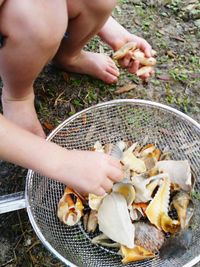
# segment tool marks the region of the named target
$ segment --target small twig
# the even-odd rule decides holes
[[[61,92],[55,100],[54,105],[55,108],[60,100],[60,97],[64,94],[64,90],[63,92]]]
[[[20,211],[17,211],[18,221],[19,219],[19,224],[22,234],[24,238],[25,241],[25,233],[23,227],[23,226],[19,212]]]
[[[31,267],[34,266],[37,261],[35,257],[32,255],[31,251],[28,252],[31,262],[29,261]]]
[[[2,265],[0,266],[3,267],[4,267],[8,264],[12,263],[15,259],[12,259],[8,261]]]
[[[36,241],[25,251],[28,252],[34,247],[35,247],[35,246],[40,244],[40,241],[38,240]]]
[[[23,234],[22,234],[19,239],[17,243],[14,248],[14,250],[16,250],[22,239],[24,237]]]
[[[16,254],[15,249],[13,251],[15,263],[17,263],[17,258]]]

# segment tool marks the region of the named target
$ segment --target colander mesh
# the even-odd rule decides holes
[[[161,150],[165,149],[169,149],[172,154],[172,158],[176,160],[188,159],[197,178],[195,190],[200,192],[200,151],[199,147],[200,141],[200,128],[179,114],[161,107],[149,103],[120,100],[108,102],[103,105],[93,107],[85,111],[78,114],[65,122],[52,133],[50,140],[68,149],[76,149],[87,150],[92,147],[97,140],[103,143],[113,143],[120,140],[126,140],[137,141],[140,143],[156,143]],[[81,223],[73,227],[68,227],[60,223],[56,215],[57,205],[63,193],[64,188],[63,184],[49,179],[34,172],[29,172],[26,191],[28,196],[29,210],[33,219],[33,223],[48,243],[61,255],[69,261],[78,266],[93,267],[125,266],[121,262],[121,257],[114,251],[91,243],[91,236],[84,231]],[[200,254],[200,226],[198,222],[200,217],[200,206],[197,200],[193,226],[194,235],[191,247],[179,257],[174,256],[166,260],[161,260],[158,255],[155,259],[142,262],[131,263],[127,266],[160,266],[164,267],[171,266],[182,266]]]

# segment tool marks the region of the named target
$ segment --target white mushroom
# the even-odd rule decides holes
[[[124,245],[128,247],[129,248],[133,248],[134,246],[134,237],[135,229],[131,221],[128,210],[126,199],[122,195],[118,193],[112,192],[112,193],[108,195],[103,199],[102,203],[99,208],[98,213],[98,217],[99,229],[107,236],[111,239],[116,242]]]
[[[122,194],[125,198],[127,202],[127,205],[130,206],[133,202],[135,198],[135,190],[132,184],[131,183],[127,183],[122,182],[118,183],[117,183],[113,185],[112,191],[115,192]]]
[[[89,207],[93,210],[98,210],[101,203],[106,194],[103,196],[98,196],[94,194],[90,193],[89,194],[88,201]]]
[[[182,190],[183,189],[185,191],[191,191],[192,189],[192,178],[190,166],[188,160],[182,160],[178,161],[172,160],[162,160],[164,161],[159,161],[156,163],[156,167],[159,171],[160,172],[165,172],[169,174],[171,182],[172,183],[178,184]]]
[[[134,186],[136,194],[135,197],[135,203],[143,202],[147,202],[152,199],[152,194],[157,186],[158,186],[162,178],[163,179],[165,177],[165,173],[154,176],[150,177],[151,178],[146,178],[145,175],[140,174],[142,175],[135,176],[131,178],[133,186]]]
[[[138,173],[142,173],[146,171],[146,167],[144,161],[136,157],[130,150],[126,150],[123,154],[122,159],[123,160],[121,160],[123,164],[129,168],[129,169]]]

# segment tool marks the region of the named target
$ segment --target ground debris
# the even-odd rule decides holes
[[[126,92],[130,92],[129,91],[136,88],[138,86],[135,84],[129,84],[125,85],[119,88],[115,91],[115,94],[122,94]]]

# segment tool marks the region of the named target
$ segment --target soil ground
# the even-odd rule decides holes
[[[83,75],[77,75],[57,70],[50,64],[45,68],[36,81],[35,86],[37,111],[41,122],[47,134],[53,130],[57,125],[73,114],[85,108],[97,103],[113,99],[126,98],[137,98],[155,101],[169,105],[187,114],[200,123],[200,52],[199,48],[200,38],[200,4],[198,0],[165,0],[161,1],[151,0],[142,1],[134,0],[121,0],[112,15],[130,31],[146,39],[158,53],[157,58],[158,62],[156,70],[155,76],[150,79],[148,83],[142,83],[135,75],[131,75],[122,69],[120,79],[116,85],[106,85],[100,81]],[[45,249],[36,236],[30,224],[25,209],[21,211],[0,215],[0,267],[11,267],[19,266],[26,267],[42,267],[49,266],[59,267],[64,266],[59,262]],[[0,161],[0,195],[3,195],[24,190],[26,174],[27,170],[21,168],[5,162]],[[112,51],[97,38],[94,38],[85,48],[91,51],[99,51],[112,55]],[[115,91],[121,87],[134,84],[135,88],[127,92],[116,94]]]

